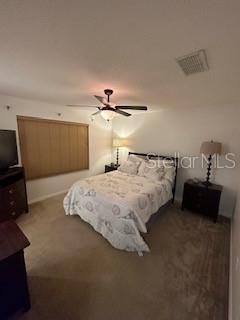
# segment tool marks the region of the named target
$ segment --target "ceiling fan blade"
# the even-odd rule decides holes
[[[108,106],[109,104],[107,100],[106,99],[106,98],[99,96],[95,95],[93,96],[103,104]]]
[[[100,111],[102,110],[98,110],[98,111],[92,114],[92,116],[94,116],[102,112]]]
[[[91,108],[98,108],[98,106],[91,106],[83,105],[73,104],[69,104],[65,106],[70,107],[76,107]]]
[[[124,109],[128,110],[126,109],[133,110],[147,110],[147,107],[145,106],[116,106],[116,109]]]
[[[131,116],[131,114],[118,109],[117,109],[113,110],[113,111],[124,116],[128,116],[127,117]]]

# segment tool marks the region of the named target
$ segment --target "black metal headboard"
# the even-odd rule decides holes
[[[175,176],[174,183],[172,189],[173,197],[172,202],[174,202],[175,197],[176,185],[177,177],[178,163],[178,159],[177,157],[161,155],[158,155],[154,153],[149,153],[147,154],[143,153],[129,152],[129,155],[134,155],[138,156],[145,157],[148,159],[153,159],[155,158],[163,160],[169,160],[174,162],[176,170],[175,172]]]

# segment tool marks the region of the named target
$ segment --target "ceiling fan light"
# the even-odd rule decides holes
[[[113,119],[116,115],[117,114],[113,111],[109,110],[103,110],[101,111],[101,115],[105,120],[109,121]]]

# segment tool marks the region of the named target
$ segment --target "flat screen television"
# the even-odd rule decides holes
[[[17,164],[18,164],[18,155],[17,148],[16,135],[16,131],[12,130],[4,130],[0,129],[0,171],[4,171],[8,169],[8,168]]]

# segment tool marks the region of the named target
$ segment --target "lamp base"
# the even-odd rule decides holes
[[[208,180],[210,180],[211,170],[211,163],[212,157],[210,154],[208,158],[208,163],[207,174],[206,181],[203,182],[203,184],[207,187],[211,186],[213,184]]]
[[[210,181],[209,181],[205,181],[201,183],[206,186],[208,187],[213,185],[212,184]]]
[[[119,149],[117,146],[116,155],[116,164],[118,167],[119,163]]]

